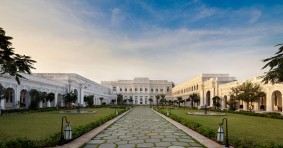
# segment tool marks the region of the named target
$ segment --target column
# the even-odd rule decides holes
[[[272,96],[270,92],[267,92],[266,95],[266,111],[270,112],[273,111],[272,107],[273,109],[272,105],[273,107],[272,100],[273,99]]]
[[[17,87],[13,90],[15,90],[14,103],[14,108],[20,108],[20,90],[18,89],[20,89],[18,85],[15,86]]]
[[[57,106],[58,98],[58,92],[57,92],[53,95],[55,95],[54,98],[54,102],[53,107],[56,107]]]
[[[0,109],[5,109],[5,99],[1,99],[0,102]]]

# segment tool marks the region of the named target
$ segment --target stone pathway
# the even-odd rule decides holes
[[[203,147],[203,146],[179,129],[146,107],[136,107],[129,113],[120,119],[115,123],[95,137],[84,146],[84,148],[118,148],[147,147],[168,147],[172,148],[195,147]]]

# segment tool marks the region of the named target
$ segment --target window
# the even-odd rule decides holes
[[[144,89],[140,88],[140,92],[141,91]]]
[[[167,92],[169,92],[169,87],[167,87]]]
[[[120,88],[120,91],[122,91],[122,88]]]
[[[135,92],[136,91],[139,89],[135,88]]]
[[[151,89],[151,92],[153,92],[153,89]]]
[[[145,88],[145,92],[146,91],[149,89]]]
[[[127,88],[125,88],[125,91],[127,91]]]
[[[130,88],[130,91],[132,91],[132,88]]]
[[[116,87],[113,87],[113,91],[116,91]]]
[[[156,89],[156,92],[158,92],[158,89]]]
[[[163,89],[160,89],[160,92],[163,92]]]

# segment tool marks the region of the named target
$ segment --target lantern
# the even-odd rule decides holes
[[[68,124],[70,123],[68,123],[65,128],[64,131],[64,138],[65,140],[69,140],[72,139],[72,129],[70,125]]]
[[[116,115],[118,115],[118,110],[116,108],[115,111]]]
[[[222,142],[224,141],[224,130],[222,125],[220,125],[217,132],[217,141]]]

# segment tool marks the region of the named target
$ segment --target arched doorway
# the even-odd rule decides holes
[[[21,89],[20,96],[20,108],[28,108],[28,104],[29,106],[28,101],[28,95],[29,95],[27,90],[23,89],[22,91]]]
[[[15,96],[15,92],[13,88],[7,88],[6,91],[5,106],[5,108],[13,108],[14,106]]]
[[[46,98],[47,102],[47,107],[56,107],[55,100],[55,94],[53,92],[49,92],[51,93],[48,93]]]
[[[275,111],[282,111],[282,93],[279,91],[277,90],[273,92],[272,95],[272,110]]]
[[[207,91],[206,96],[206,105],[209,106],[210,106],[210,102],[211,96],[210,91]]]
[[[47,93],[46,92],[42,92],[42,99],[41,97],[42,101],[41,100],[42,104],[42,105],[39,106],[42,107],[47,107]]]

